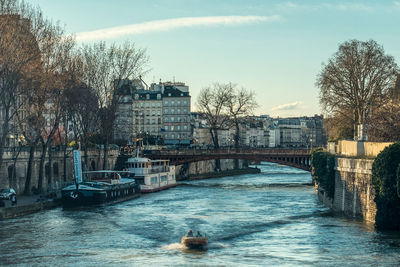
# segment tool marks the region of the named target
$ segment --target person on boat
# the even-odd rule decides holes
[[[189,237],[193,237],[193,233],[192,230],[189,230],[188,234],[186,235]]]
[[[201,233],[198,231],[197,232],[196,238],[197,237],[202,237]]]

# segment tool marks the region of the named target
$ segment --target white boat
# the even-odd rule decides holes
[[[169,164],[169,160],[152,160],[148,158],[140,157],[137,155],[136,157],[132,157],[127,159],[126,165],[126,169],[129,173],[134,174],[135,179],[140,186],[141,193],[149,193],[158,191],[166,189],[173,187],[177,185],[175,175],[175,166]]]

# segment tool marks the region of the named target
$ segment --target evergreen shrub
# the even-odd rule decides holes
[[[335,156],[327,152],[322,151],[322,149],[317,149],[312,152],[311,158],[312,174],[319,186],[326,191],[329,197],[333,199],[334,195],[335,185],[335,172],[334,168],[335,164]]]
[[[400,212],[399,183],[400,169],[399,171],[400,157],[400,143],[396,143],[387,147],[378,155],[373,164],[372,169],[372,181],[375,191],[375,202],[377,207],[377,211],[375,220],[375,224],[378,229],[393,230],[400,230]]]

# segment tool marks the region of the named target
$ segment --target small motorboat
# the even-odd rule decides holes
[[[205,247],[208,243],[208,239],[207,236],[203,236],[199,235],[195,236],[189,235],[184,235],[181,240],[181,244],[186,246],[187,248],[192,249],[201,249]]]

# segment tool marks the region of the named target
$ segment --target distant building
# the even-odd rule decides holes
[[[287,148],[296,147],[311,147],[322,146],[326,143],[324,134],[323,129],[323,117],[316,115],[313,117],[303,117],[285,118],[281,118],[273,119],[273,124],[269,128],[269,147],[283,147]]]
[[[143,81],[138,79],[132,81],[128,80],[124,81],[119,91],[121,95],[118,109],[114,136],[116,140],[123,140],[131,143],[140,138],[144,143],[148,142],[150,138],[154,140],[160,140],[162,124],[162,91],[151,90],[147,89]]]
[[[164,144],[169,145],[190,145],[193,137],[190,121],[191,103],[191,98],[188,87],[183,83],[168,83],[170,82],[159,85],[163,90],[162,97],[163,105],[163,110],[162,114],[163,118],[163,132]]]

